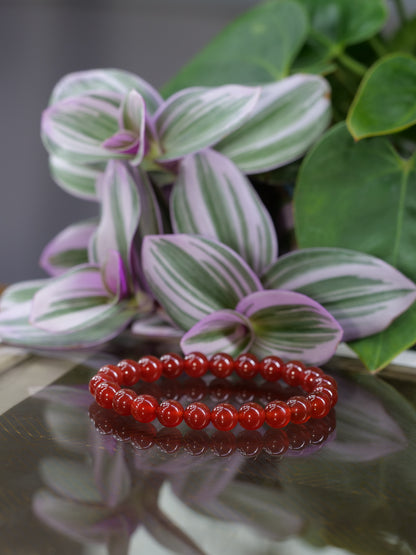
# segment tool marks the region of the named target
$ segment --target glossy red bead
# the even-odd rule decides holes
[[[263,436],[263,447],[266,452],[271,455],[275,456],[279,456],[284,454],[288,450],[289,446],[289,441],[286,432],[282,430],[273,429],[269,429]]]
[[[207,405],[203,403],[199,402],[194,402],[187,406],[184,412],[184,420],[187,425],[191,428],[195,430],[200,430],[204,428],[209,425],[211,418],[211,412]]]
[[[231,375],[234,369],[234,361],[232,357],[226,353],[217,353],[212,356],[209,362],[209,366],[211,373],[215,376],[219,378],[226,378]]]
[[[103,382],[97,386],[95,393],[95,397],[97,404],[106,409],[111,409],[114,396],[120,388],[118,384],[114,382]]]
[[[333,407],[337,402],[338,398],[337,389],[329,386],[318,386],[313,389],[312,393],[317,394],[323,393],[330,397],[331,401],[331,406]]]
[[[221,431],[228,431],[232,429],[237,425],[238,421],[238,412],[236,408],[230,404],[226,403],[222,403],[215,406],[211,413],[211,422],[213,423],[214,427]]]
[[[211,447],[213,452],[218,456],[223,457],[227,457],[233,454],[237,447],[237,441],[235,436],[232,432],[220,430],[213,433],[211,437]]]
[[[266,405],[265,410],[265,419],[268,425],[274,428],[283,428],[289,424],[291,417],[291,411],[289,407],[285,402],[281,401],[272,401]]]
[[[161,361],[157,357],[150,355],[143,357],[138,361],[141,375],[141,380],[148,382],[153,382],[157,380],[161,377],[163,369],[163,365]]]
[[[288,426],[287,433],[289,444],[289,449],[295,451],[300,451],[306,447],[307,447],[310,441],[310,434],[308,429],[302,424]]]
[[[243,430],[238,435],[236,438],[237,448],[244,456],[251,457],[258,455],[262,451],[263,445],[263,439],[261,434],[257,431]]]
[[[112,404],[112,408],[113,408],[115,412],[121,415],[131,415],[131,405],[133,401],[137,396],[136,392],[130,389],[120,389],[114,396]]]
[[[320,368],[314,367],[310,367],[304,371],[301,385],[303,389],[307,392],[311,392],[314,388],[316,379],[320,377],[324,374]]]
[[[93,376],[89,382],[89,390],[92,395],[95,395],[96,390],[98,386],[102,383],[107,382],[107,379],[103,376],[101,376],[97,374],[98,375]]]
[[[122,372],[118,366],[112,365],[109,364],[104,366],[98,371],[97,375],[99,375],[103,377],[108,381],[114,382],[119,384],[120,385],[121,384],[122,376]]]
[[[259,372],[262,377],[269,382],[273,382],[278,380],[282,377],[285,366],[283,361],[278,357],[272,355],[266,357],[260,362],[259,367]]]
[[[185,451],[189,454],[193,456],[199,456],[205,453],[208,449],[210,445],[210,439],[207,433],[203,431],[199,430],[200,431],[191,431],[185,434],[183,438],[183,447]]]
[[[183,370],[184,362],[180,356],[175,353],[168,353],[163,355],[160,359],[162,363],[163,367],[163,376],[170,379],[176,378],[180,376]]]
[[[237,357],[234,363],[234,369],[240,378],[245,379],[252,379],[257,375],[259,367],[259,362],[257,358],[252,354],[248,353],[244,353]]]
[[[156,410],[156,414],[159,421],[162,426],[169,427],[174,427],[179,425],[183,421],[184,410],[182,406],[178,401],[172,400],[166,400],[161,403]]]
[[[310,407],[309,403],[305,397],[299,396],[295,396],[290,398],[287,402],[291,412],[291,422],[298,424],[302,424],[308,421],[310,417]]]
[[[256,430],[262,426],[265,420],[265,411],[261,405],[252,402],[248,402],[243,404],[240,408],[238,412],[238,420],[241,426],[247,430]]]
[[[143,424],[141,427],[135,430],[131,433],[130,440],[133,447],[140,450],[144,450],[148,449],[154,445],[154,439],[156,435],[157,431],[155,427],[151,424]]]
[[[332,403],[330,398],[324,392],[319,394],[309,394],[306,398],[310,405],[310,412],[311,418],[322,418],[326,416],[329,412],[331,408]]]
[[[184,359],[184,370],[189,376],[197,378],[205,375],[208,370],[209,364],[207,357],[203,353],[197,352],[193,352],[187,354]]]
[[[291,361],[286,363],[284,372],[283,373],[283,377],[286,383],[291,386],[299,386],[303,381],[304,374],[305,368],[304,364],[298,361]]]
[[[140,368],[139,363],[135,361],[130,359],[125,359],[121,361],[117,365],[120,369],[122,374],[121,379],[121,384],[129,387],[137,383],[140,379]]]
[[[156,445],[164,452],[170,454],[177,452],[181,447],[183,442],[183,438],[182,433],[178,430],[166,429],[162,429],[157,432],[154,440]]]
[[[131,407],[131,413],[134,418],[139,422],[144,423],[148,423],[153,421],[156,417],[156,411],[158,404],[156,398],[151,395],[146,394],[142,394],[137,396],[132,402]]]
[[[334,378],[328,375],[324,374],[316,379],[314,383],[314,388],[318,386],[330,387],[331,388],[337,389],[337,383]]]

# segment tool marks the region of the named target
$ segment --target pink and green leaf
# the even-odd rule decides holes
[[[261,200],[248,180],[230,160],[213,150],[208,149],[189,156],[182,161],[178,178],[175,184],[171,198],[171,216],[174,230],[179,233],[199,234],[223,242],[241,255],[258,274],[275,260],[277,253],[277,240],[272,220]]]
[[[54,181],[64,190],[70,194],[86,200],[97,200],[96,183],[102,176],[105,170],[105,163],[89,164],[88,165],[76,163],[60,156],[53,155],[49,157],[49,170]]]

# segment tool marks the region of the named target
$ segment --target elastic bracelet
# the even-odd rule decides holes
[[[158,429],[152,424],[141,424],[100,407],[94,402],[90,407],[89,412],[90,418],[99,434],[110,436],[116,441],[129,444],[137,451],[146,451],[157,448],[163,453],[171,455],[182,451],[192,456],[199,456],[209,452],[217,456],[224,457],[229,456],[238,451],[242,456],[249,457],[256,456],[263,452],[271,456],[305,456],[314,452],[333,439],[336,426],[335,414],[332,410],[327,416],[319,420],[311,419],[304,425],[289,424],[285,430],[268,429],[261,433],[259,431],[243,430],[236,434],[232,432],[215,431],[209,434],[203,430],[191,430],[183,433],[179,429],[162,427]]]
[[[106,409],[113,409],[118,415],[130,415],[139,423],[149,423],[157,418],[161,425],[167,427],[176,427],[184,421],[191,429],[200,430],[212,423],[217,430],[230,431],[239,423],[245,430],[256,430],[266,423],[273,428],[283,428],[290,423],[303,424],[311,418],[319,419],[326,416],[337,401],[337,385],[335,380],[316,367],[306,367],[302,362],[292,361],[285,363],[277,356],[268,356],[260,361],[252,354],[248,353],[238,356],[235,360],[227,353],[216,353],[209,359],[200,352],[192,352],[182,358],[175,353],[168,353],[159,358],[152,355],[145,356],[136,361],[129,359],[123,360],[116,365],[104,365],[89,382],[89,389],[99,406]],[[307,395],[295,395],[286,400],[276,399],[269,402],[264,407],[254,402],[245,402],[238,409],[229,403],[221,402],[211,409],[204,403],[198,401],[190,403],[185,409],[176,399],[166,399],[159,403],[154,395],[139,393],[130,388],[140,381],[147,383],[156,382],[162,376],[171,379],[178,378],[184,371],[189,377],[200,378],[210,371],[216,378],[227,378],[234,372],[243,380],[251,380],[258,374],[268,382],[275,382],[280,379],[284,380],[288,386],[300,387]]]

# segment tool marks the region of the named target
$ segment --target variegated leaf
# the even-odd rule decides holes
[[[59,275],[63,273],[74,266],[80,265],[88,262],[88,246],[91,238],[97,227],[97,222],[95,219],[77,223],[66,228],[47,244],[42,253],[40,259],[40,265],[49,275],[54,276]]]
[[[266,288],[282,288],[300,292],[314,299],[326,308],[340,323],[344,331],[344,340],[349,340],[374,334],[388,327],[393,319],[410,307],[416,299],[416,285],[397,270],[382,260],[366,254],[346,249],[334,248],[313,248],[296,251],[282,257],[268,269],[263,279]]]
[[[233,310],[221,310],[210,314],[194,325],[183,337],[181,341],[181,349],[186,354],[193,351],[198,351],[210,356],[217,352],[226,352],[232,356],[236,356],[241,353],[247,351],[250,347],[254,337],[250,322],[245,316]]]
[[[101,216],[100,222],[90,244],[90,261],[102,266],[107,262],[110,252],[115,251],[120,253],[126,272],[131,273],[132,261],[132,249],[133,241],[139,222],[141,211],[140,200],[135,180],[123,164],[117,161],[109,161],[103,180],[100,182]]]
[[[155,128],[162,150],[159,160],[173,160],[214,144],[242,125],[256,104],[260,89],[235,85],[229,85],[215,88],[194,88],[186,89],[170,97],[161,107],[155,115]]]
[[[49,157],[49,167],[52,178],[63,190],[77,197],[87,200],[97,200],[96,183],[102,176],[105,169],[105,163],[90,164],[86,165],[73,162],[59,156],[53,155]]]
[[[111,92],[124,95],[133,89],[139,93],[145,100],[147,113],[153,114],[163,101],[160,95],[151,85],[141,78],[127,71],[112,69],[96,69],[77,72],[66,75],[55,86],[50,99],[50,104],[54,104],[67,98],[82,95],[100,92]]]
[[[41,289],[44,285],[48,283],[49,279],[40,279],[38,280],[34,280],[19,282],[9,286],[5,289],[0,298],[0,314],[2,314],[9,309],[12,309],[20,305],[26,305],[27,303],[31,303],[34,294]]]
[[[330,122],[330,91],[327,81],[321,77],[310,75],[295,75],[275,83],[264,85],[258,102],[246,122],[216,145],[215,148],[233,161],[245,173],[258,173],[282,166],[302,156],[323,132]]]
[[[115,151],[105,147],[103,143],[117,133],[119,129],[118,123],[120,106],[122,97],[114,93],[101,93],[99,94],[81,96],[64,100],[51,106],[44,111],[42,118],[42,138],[45,146],[49,153],[77,164],[94,163],[104,161],[114,157],[125,158],[131,157],[133,155]]]
[[[171,216],[175,232],[198,234],[221,241],[240,254],[258,274],[274,261],[277,255],[277,240],[272,220],[261,200],[248,180],[230,160],[215,151],[208,149],[187,157],[182,161],[178,178],[175,184],[171,198]]]
[[[295,292],[280,290],[268,290],[254,293],[246,297],[237,305],[236,310],[246,316],[250,321],[255,337],[250,349],[255,354],[260,357],[275,354],[286,360],[291,359],[299,359],[308,364],[314,365],[321,364],[330,359],[342,337],[342,329],[336,320],[320,304],[306,296]]]
[[[244,260],[228,247],[216,241],[192,235],[179,234],[162,236],[149,236],[144,239],[142,251],[142,266],[150,289],[172,320],[181,328],[188,329],[208,314],[224,308],[235,308],[238,301],[250,293],[262,288],[260,281]]]

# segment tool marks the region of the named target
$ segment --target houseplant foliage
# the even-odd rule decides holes
[[[165,86],[162,96],[142,78],[122,70],[89,70],[65,76],[56,86],[42,118],[42,135],[54,181],[70,194],[98,203],[99,218],[67,227],[46,246],[40,259],[50,278],[11,285],[1,298],[0,333],[4,342],[42,348],[73,348],[93,346],[115,337],[127,327],[140,336],[180,338],[182,351],[225,351],[234,355],[249,350],[260,356],[272,353],[318,365],[330,359],[341,339],[348,341],[371,370],[378,369],[415,341],[416,268],[408,247],[415,231],[412,225],[413,127],[416,117],[410,96],[416,83],[416,58],[391,50],[415,47],[406,34],[407,22],[389,42],[379,36],[388,16],[384,0],[355,1],[337,0],[277,0],[261,3],[232,23]],[[295,175],[295,221],[299,250],[278,257],[278,242],[273,222],[275,206],[265,206],[253,185],[262,181],[278,186],[287,181],[287,175]]]

